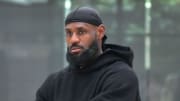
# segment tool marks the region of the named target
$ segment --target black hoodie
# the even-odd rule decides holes
[[[74,68],[68,67],[61,71],[53,74],[49,76],[43,84],[38,90],[36,96],[36,101],[140,101],[138,82],[137,78],[131,67],[132,67],[132,64],[133,54],[130,48],[114,45],[106,44],[104,48],[104,51],[102,55],[100,55],[94,63],[85,68]]]

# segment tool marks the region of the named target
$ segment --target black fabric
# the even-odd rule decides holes
[[[93,64],[88,66],[87,68],[77,69],[73,69],[69,67],[68,67],[64,69],[59,72],[50,75],[40,88],[38,90],[36,96],[36,101],[140,101],[138,82],[137,78],[131,67],[132,65],[132,59],[133,57],[132,52],[129,48],[115,45],[108,44],[110,45],[105,45],[104,49],[104,53],[100,56],[98,58]]]
[[[103,48],[104,51],[109,50],[110,50],[109,54],[111,55],[115,55],[113,56],[119,59],[121,59],[131,67],[133,66],[133,61],[134,55],[132,50],[131,49],[131,48],[123,46],[121,46],[110,44],[105,44]]]
[[[95,9],[87,7],[82,7],[75,9],[75,10],[68,14],[68,15],[65,20],[65,25],[66,25],[72,22],[83,22],[88,23],[93,25],[98,26],[103,23],[102,22],[102,21],[98,13]]]

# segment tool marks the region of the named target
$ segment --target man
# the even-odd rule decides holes
[[[109,44],[105,44],[104,42],[106,38],[105,33],[105,27],[98,13],[95,9],[87,7],[80,7],[71,12],[65,19],[65,25],[67,48],[67,61],[69,62],[69,66],[59,72],[50,75],[40,88],[38,90],[36,96],[36,101],[140,101],[138,86],[138,81],[136,76],[132,69],[132,62],[133,54],[130,48],[116,45]]]

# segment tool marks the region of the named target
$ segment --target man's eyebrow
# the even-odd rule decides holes
[[[70,28],[65,28],[66,31],[70,31]]]
[[[85,28],[83,27],[77,27],[78,30],[85,30]]]

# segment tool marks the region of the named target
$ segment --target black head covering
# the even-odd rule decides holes
[[[101,25],[99,24],[103,24],[103,23],[99,14],[95,9],[88,7],[80,7],[74,10],[68,14],[65,20],[65,25],[66,25],[72,22],[83,22],[97,26]],[[107,38],[106,34],[103,38],[103,44],[104,44]]]
[[[69,13],[65,20],[65,25],[66,25],[72,22],[83,22],[88,23],[93,25],[98,26],[103,23],[102,22],[102,21],[100,17],[98,12],[94,9],[89,7],[82,7],[78,8]]]

